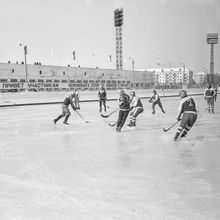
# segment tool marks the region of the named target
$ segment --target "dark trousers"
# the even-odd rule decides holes
[[[197,114],[189,113],[183,113],[182,120],[181,118],[180,128],[181,126],[184,130],[184,128],[191,129],[196,121],[197,119]]]
[[[177,131],[174,137],[174,141],[175,139],[176,141],[180,134],[180,138],[185,137],[189,131],[193,126],[197,119],[197,114],[189,113],[183,113],[183,114],[180,125],[177,129]]]
[[[153,112],[155,112],[155,106],[157,105],[161,108],[162,112],[163,110],[164,112],[163,107],[161,103],[161,101],[155,101],[157,102],[153,102],[152,107]]]
[[[61,115],[60,115],[55,119],[55,123],[63,117],[65,116],[64,122],[66,123],[67,122],[69,117],[71,114],[69,109],[68,106],[64,105],[62,105],[62,111]]]
[[[99,99],[99,103],[100,111],[102,111],[102,104],[104,106],[104,110],[106,113],[106,99]]]
[[[119,110],[118,119],[117,124],[117,128],[122,128],[128,116],[129,112],[129,110],[125,111]]]
[[[214,97],[206,97],[207,104],[208,112],[210,112],[210,110],[214,111],[214,98],[216,97],[212,96]]]

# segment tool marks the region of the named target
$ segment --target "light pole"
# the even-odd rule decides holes
[[[128,57],[130,58],[128,59],[132,61],[132,70],[133,84],[133,90],[135,90],[135,83],[134,70],[134,65],[135,63],[133,58],[132,57]]]
[[[25,45],[21,43],[20,42],[20,46],[23,46],[24,50],[24,54],[25,64],[25,82],[27,83],[28,82],[28,78],[27,65],[27,45]]]
[[[184,65],[183,66],[183,80],[181,84],[181,88],[182,90],[182,85],[185,84],[185,63],[181,62],[180,64]]]

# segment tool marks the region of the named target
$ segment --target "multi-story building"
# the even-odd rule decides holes
[[[150,71],[154,73],[154,79],[155,85],[156,87],[171,88],[182,88],[182,86],[191,86],[193,77],[193,72],[189,69],[184,66],[182,67],[164,68],[155,68],[147,69],[147,71]]]
[[[193,78],[195,83],[198,85],[205,85],[207,82],[207,78],[208,74],[203,71],[199,71],[201,72],[195,73],[193,74]]]

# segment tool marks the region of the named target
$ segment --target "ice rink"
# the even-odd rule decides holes
[[[197,122],[187,137],[178,142],[173,142],[173,137],[176,131],[176,127],[165,133],[162,129],[171,126],[175,121],[180,98],[166,98],[161,100],[167,114],[164,114],[156,107],[156,115],[151,115],[151,106],[148,100],[143,100],[145,111],[138,117],[136,129],[129,129],[125,126],[120,133],[116,133],[115,128],[107,125],[113,123],[117,120],[117,113],[103,120],[98,111],[98,102],[82,103],[80,112],[90,123],[85,123],[73,110],[69,120],[70,126],[63,125],[61,119],[55,126],[52,120],[60,114],[61,105],[47,105],[0,108],[0,220],[119,220],[220,220],[220,212],[220,101],[216,103],[215,114],[207,114],[204,98],[196,95],[195,99],[199,113]],[[107,102],[109,113],[117,107],[117,102]]]

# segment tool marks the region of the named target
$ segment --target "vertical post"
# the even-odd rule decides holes
[[[208,33],[207,36],[206,41],[207,39],[207,44],[210,44],[211,45],[210,52],[210,70],[209,83],[213,85],[213,87],[215,82],[214,81],[214,44],[218,44],[218,33]]]
[[[183,64],[183,81],[184,85],[186,82],[185,69],[185,64]]]
[[[123,68],[123,64],[122,49],[122,26],[118,26],[120,27],[116,27],[116,69],[118,70],[122,70]]]
[[[123,8],[116,8],[118,9],[114,10],[114,25],[116,29],[116,70],[123,70],[123,63],[122,46],[122,34],[123,16]]]
[[[134,69],[134,59],[132,59],[132,67],[133,81],[133,90],[135,90],[135,82]]]
[[[210,84],[214,84],[214,80],[213,82],[214,78],[214,44],[211,44],[210,53],[210,80],[209,78]]]
[[[185,63],[181,62],[180,64],[184,65],[183,66],[183,72],[182,77],[182,81],[180,81],[180,84],[182,90],[184,83],[185,85],[185,77],[186,79],[185,74]],[[182,71],[181,69],[181,71],[180,74]]]
[[[74,72],[75,76],[74,80],[75,80],[77,75],[76,70],[76,51],[74,49],[73,54],[74,68]]]
[[[28,79],[27,66],[27,45],[25,45],[24,48],[24,52],[25,66],[25,79],[26,83],[28,83]]]

